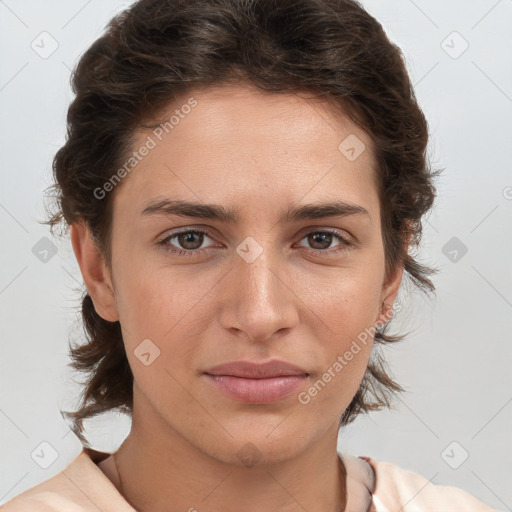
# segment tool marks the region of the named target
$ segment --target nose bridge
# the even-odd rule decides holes
[[[276,268],[276,257],[269,248],[263,249],[254,255],[255,248],[251,246],[250,250],[251,260],[249,261],[241,257],[241,261],[237,261],[236,270],[242,284],[241,289],[242,293],[248,293],[252,302],[255,303],[261,302],[263,306],[268,306],[270,301],[276,298],[276,282],[275,271],[272,267]]]
[[[232,309],[231,314],[227,315],[229,322],[225,327],[236,327],[244,332],[252,339],[267,339],[276,331],[286,327],[291,327],[296,319],[296,315],[293,300],[293,295],[284,283],[286,272],[285,266],[281,264],[281,257],[279,253],[271,248],[271,237],[267,237],[265,242],[261,243],[254,238],[248,237],[236,248],[237,256],[234,265],[230,283],[232,299],[227,302]]]

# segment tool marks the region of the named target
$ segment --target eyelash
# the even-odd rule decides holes
[[[209,250],[208,248],[191,250],[177,249],[169,244],[168,242],[179,235],[192,233],[196,234],[200,233],[204,234],[213,239],[215,235],[206,228],[199,229],[189,229],[178,232],[168,236],[156,243],[164,248],[163,249],[177,256],[195,256]],[[309,251],[315,254],[323,256],[327,254],[330,255],[340,253],[349,250],[352,245],[351,242],[334,230],[328,229],[320,229],[308,232],[299,240],[301,240],[312,234],[325,233],[332,235],[341,243],[339,248],[333,250],[325,249],[327,250],[310,249]]]

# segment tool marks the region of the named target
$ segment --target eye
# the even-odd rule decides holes
[[[161,240],[158,244],[163,246],[165,249],[174,254],[191,256],[200,253],[207,249],[199,249],[204,242],[204,238],[212,238],[213,236],[207,229],[199,229],[189,230],[191,229],[175,233]],[[170,242],[176,238],[177,247]]]
[[[318,230],[316,231],[312,231],[306,234],[302,239],[312,246],[313,252],[330,254],[346,250],[352,245],[350,241],[335,230]],[[339,242],[334,250],[327,250],[336,239]]]

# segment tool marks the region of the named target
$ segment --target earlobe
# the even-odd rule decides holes
[[[73,249],[76,258],[86,287],[95,307],[97,313],[105,320],[112,322],[119,321],[112,281],[102,254],[92,237],[89,227],[83,221],[72,223],[70,227],[70,236]]]

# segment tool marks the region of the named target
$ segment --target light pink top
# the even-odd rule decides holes
[[[369,457],[359,458],[352,455],[339,453],[346,468],[347,505],[344,512],[497,512],[461,489],[434,485],[418,474],[401,468],[391,463],[378,461]],[[119,481],[116,467],[111,454],[85,448],[61,473],[19,494],[0,507],[2,512],[99,512],[136,512],[118,491]]]

